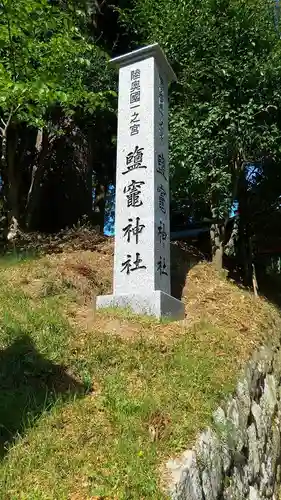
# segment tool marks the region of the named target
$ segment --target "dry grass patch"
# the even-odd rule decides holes
[[[226,279],[226,274],[219,275],[211,264],[205,263],[201,263],[190,270],[186,285],[184,289],[184,300],[187,305],[187,323],[193,324],[203,319],[214,325],[235,331],[238,337],[245,338],[246,335],[250,342],[255,342],[260,339],[263,334],[262,330],[267,333],[276,329],[277,322],[279,324],[280,319],[275,310],[266,300],[261,297],[256,299],[251,292],[237,286]]]
[[[19,287],[30,297],[34,299],[40,299],[44,296],[58,294],[64,292],[68,289],[76,295],[77,300],[83,303],[91,302],[95,293],[105,293],[110,291],[112,280],[112,243],[104,242],[95,252],[87,251],[74,251],[52,255],[47,255],[38,259],[23,261],[17,265],[5,266],[1,271],[3,277],[8,279],[9,283],[15,287]]]

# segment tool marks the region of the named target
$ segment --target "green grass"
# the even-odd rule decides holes
[[[167,458],[180,452],[188,446],[198,431],[210,423],[212,412],[218,403],[233,387],[240,353],[235,336],[227,336],[223,330],[203,322],[185,331],[181,326],[162,325],[148,318],[140,319],[140,333],[128,341],[120,335],[105,334],[97,330],[87,334],[72,327],[63,312],[66,304],[73,301],[73,295],[68,291],[57,293],[52,288],[39,299],[34,300],[26,295],[21,288],[13,285],[5,274],[0,286],[0,367],[0,499],[40,500],[97,498],[138,499],[164,499],[165,495],[160,487],[160,469]],[[157,336],[160,327],[170,329],[170,335],[165,342]],[[125,313],[126,322],[134,322],[134,317]],[[115,311],[106,313],[114,316]]]
[[[6,254],[0,256],[0,268],[4,268],[30,261],[33,261],[40,258],[40,256],[38,252],[29,250],[27,251],[23,250],[21,251],[13,250]]]

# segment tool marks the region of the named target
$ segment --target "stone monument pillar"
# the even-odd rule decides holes
[[[176,319],[184,318],[184,304],[170,295],[170,240],[169,195],[168,138],[168,82],[177,79],[159,45],[154,44],[113,59],[111,62],[119,66],[119,83],[116,190],[115,225],[114,287],[113,295],[97,297],[97,308],[112,307],[128,307],[137,313]]]

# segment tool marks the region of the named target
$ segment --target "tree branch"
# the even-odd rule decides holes
[[[1,121],[2,123],[4,128],[0,128],[1,134],[2,132],[2,137],[6,135],[7,130],[11,121],[11,119],[13,115],[14,111],[12,109],[9,114],[9,116],[7,122],[5,122],[1,117]],[[17,107],[16,110],[18,109]]]
[[[0,120],[4,128],[0,127],[0,130],[2,134],[2,136],[6,133],[11,121],[13,115],[17,112],[21,105],[20,104],[13,110],[12,108],[9,114],[9,116],[6,122],[1,118]]]

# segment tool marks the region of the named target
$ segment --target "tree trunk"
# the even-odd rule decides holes
[[[250,215],[248,203],[248,185],[246,177],[244,172],[240,177],[239,190],[239,198],[238,196],[239,204],[239,231],[238,233],[239,237],[238,242],[240,257],[240,261],[242,266],[243,274],[243,282],[245,286],[249,287],[253,287],[253,260],[251,243],[249,225],[249,215]]]
[[[212,253],[212,261],[218,271],[222,270],[223,264],[223,255],[224,251],[223,244],[223,232],[222,225],[216,222],[214,222],[211,226],[210,230],[210,234]]]
[[[239,223],[237,218],[235,218],[233,224],[231,231],[228,236],[225,236],[224,250],[227,255],[233,257],[234,257],[237,251],[237,245],[239,230]]]
[[[225,225],[221,223],[218,219],[215,202],[215,200],[212,200],[211,207],[212,220],[213,220],[210,230],[210,236],[212,255],[212,261],[215,267],[219,271],[221,271],[223,266],[224,243]]]
[[[17,146],[18,136],[16,128],[9,127],[8,132],[6,146],[7,179],[8,181],[8,224],[7,239],[10,241],[16,238],[20,229],[20,186],[21,178],[20,169],[15,161]]]
[[[8,122],[1,130],[1,169],[2,191],[2,195],[3,205],[2,207],[4,220],[3,223],[3,228],[2,228],[5,239],[7,235],[8,221],[8,215],[9,211],[8,202],[8,196],[9,190],[7,170],[8,170],[7,165],[7,136]]]
[[[1,168],[0,172],[3,185],[3,210],[5,217],[6,226],[4,232],[9,240],[14,239],[17,235],[19,228],[20,202],[19,198],[20,192],[21,173],[20,168],[16,166],[15,160],[18,140],[18,131],[15,125],[12,121],[12,118],[19,108],[19,105],[15,109],[11,109],[6,123],[3,118],[0,119],[1,145]]]
[[[9,203],[8,224],[7,239],[10,241],[15,239],[18,235],[20,229],[19,214],[19,186],[17,178],[10,173],[9,174],[9,193],[8,197]]]
[[[103,183],[97,183],[95,191],[94,208],[93,221],[94,225],[100,226],[99,227],[99,232],[103,233],[105,221],[105,204],[106,200],[107,186]]]
[[[93,168],[94,160],[93,162],[94,156],[93,145],[92,143],[90,130],[88,130],[87,138],[88,146],[87,167],[87,181],[86,179],[87,185],[87,214],[89,218],[89,220],[92,220],[93,212]]]
[[[32,165],[31,178],[30,185],[27,197],[26,208],[27,217],[26,218],[26,225],[29,231],[34,223],[34,216],[39,199],[41,183],[43,178],[44,172],[44,160],[48,150],[49,142],[48,134],[42,129],[38,129],[37,134],[35,146],[36,153],[33,166]]]

